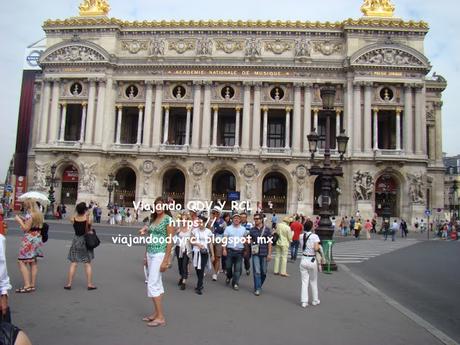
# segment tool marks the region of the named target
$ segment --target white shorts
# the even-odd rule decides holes
[[[149,298],[161,296],[164,292],[164,291],[160,269],[161,264],[166,253],[151,254],[147,253],[148,270],[149,274],[148,276],[147,293]]]

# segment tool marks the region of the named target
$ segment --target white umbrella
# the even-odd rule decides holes
[[[50,202],[47,195],[44,194],[40,192],[35,191],[31,191],[23,194],[18,198],[20,202],[21,201],[24,201],[30,199],[38,202],[42,204],[42,205],[46,205],[50,204]]]

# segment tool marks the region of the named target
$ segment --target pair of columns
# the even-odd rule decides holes
[[[285,109],[286,113],[285,122],[285,149],[290,149],[290,121],[292,108],[290,107],[286,107]],[[263,110],[263,130],[262,147],[263,149],[267,149],[268,131],[268,114],[269,108],[265,106],[262,110]],[[293,129],[296,130],[296,128]],[[299,130],[298,127],[297,130]]]
[[[336,109],[335,107],[336,117],[336,136],[340,134],[341,130],[341,115],[343,111],[343,108],[337,107]],[[320,108],[315,107],[314,109],[313,107],[313,127],[317,132],[319,127],[318,128],[319,116]]]
[[[215,147],[217,146],[217,136],[218,128],[219,108],[216,104],[216,106],[213,106],[213,123],[212,146]],[[239,147],[240,135],[240,123],[241,107],[237,106],[235,109],[235,143],[234,147],[236,148]]]
[[[118,114],[117,117],[116,139],[116,144],[119,145],[121,144],[121,130],[123,114],[123,105],[117,105]],[[137,136],[136,145],[140,145],[142,141],[142,122],[144,109],[144,105],[138,105],[138,117]]]
[[[398,107],[397,109],[396,107],[396,134],[395,132],[396,140],[396,150],[399,151],[401,150],[401,117],[402,109]],[[379,149],[378,144],[378,118],[379,108],[375,107],[374,109],[373,107],[373,146],[374,150],[378,150]]]
[[[167,143],[168,145],[169,137],[169,127],[170,113],[170,109],[169,105],[165,105],[163,106],[164,110],[164,118],[163,135],[163,139],[162,144],[166,145]],[[186,117],[185,142],[185,146],[189,146],[190,140],[190,128],[192,105],[187,105],[186,107],[187,113]]]

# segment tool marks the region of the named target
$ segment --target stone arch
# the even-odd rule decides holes
[[[230,209],[231,201],[229,196],[229,192],[237,191],[237,175],[230,169],[223,167],[212,175],[211,182],[211,200],[215,203],[219,201],[224,202],[225,200],[226,204],[225,209]]]
[[[106,63],[110,62],[110,54],[102,47],[90,41],[76,40],[68,40],[52,46],[43,53],[40,59],[40,64],[63,63]]]
[[[373,198],[374,212],[380,217],[400,217],[403,204],[403,200],[405,181],[404,177],[400,172],[390,168],[388,168],[375,174],[374,179],[374,193]],[[383,186],[385,185],[389,186],[388,190]]]
[[[350,62],[352,66],[380,66],[404,68],[420,68],[430,70],[431,66],[428,58],[418,51],[408,46],[400,44],[393,44],[389,43],[387,44],[377,43],[375,44],[369,45],[362,48],[353,54],[350,58]]]
[[[124,207],[133,208],[133,203],[136,199],[136,195],[137,177],[136,172],[132,168],[128,166],[118,168],[114,175],[115,179],[118,183],[114,191],[114,203]]]
[[[186,175],[181,169],[177,167],[171,167],[165,171],[162,175],[161,181],[162,189],[162,196],[165,198],[172,198],[178,204],[185,208],[185,195],[187,186],[187,182]]]
[[[273,205],[273,212],[282,214],[289,213],[289,209],[291,205],[290,198],[292,195],[292,181],[288,173],[285,172],[280,169],[271,169],[261,174],[261,193],[262,207],[265,212],[270,212],[270,201]]]
[[[68,205],[75,205],[78,199],[79,186],[79,182],[77,182],[76,189],[75,191],[64,191],[67,186],[63,180],[63,176],[64,172],[68,166],[74,166],[78,172],[79,180],[83,170],[80,164],[76,161],[65,157],[60,159],[55,163],[57,167],[55,176],[61,180],[58,186],[55,191],[56,203],[59,204],[64,203]],[[75,197],[71,197],[69,194],[69,200],[67,197],[63,197],[63,192],[67,193],[75,193]]]

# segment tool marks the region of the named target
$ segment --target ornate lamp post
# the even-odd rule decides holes
[[[331,117],[336,113],[333,111],[336,91],[334,86],[327,85],[321,89],[321,96],[323,103],[324,114],[326,115],[326,140],[324,154],[323,166],[313,165],[309,170],[310,174],[318,176],[321,182],[321,194],[318,200],[320,206],[320,210],[319,214],[320,218],[319,226],[316,231],[321,240],[332,240],[334,231],[330,217],[333,213],[331,207],[332,201],[331,197],[332,181],[335,176],[343,176],[343,171],[341,165],[332,166],[330,149],[331,145],[330,138],[330,127]],[[319,137],[315,129],[307,136],[312,161],[317,150]],[[337,146],[341,162],[343,159],[349,138],[345,134],[344,131],[337,137]],[[336,270],[337,267],[334,262],[330,265],[332,270]]]
[[[115,179],[115,177],[111,172],[106,180],[105,178],[104,185],[104,187],[106,187],[109,193],[109,196],[108,203],[107,207],[110,208],[112,207],[111,198],[112,193],[114,190],[117,185],[118,187],[118,183]]]
[[[58,180],[55,176],[56,171],[57,167],[56,164],[53,163],[50,168],[50,175],[46,176],[46,186],[50,186],[48,194],[49,192],[48,198],[50,202],[50,204],[47,209],[47,212],[45,216],[45,219],[55,219],[54,212],[54,205],[55,201],[54,192],[55,192],[54,187],[57,187],[58,184]]]
[[[458,190],[458,184],[457,180],[455,180],[453,181],[452,192],[452,199],[453,203],[452,204],[454,212],[453,213],[453,219],[456,220],[459,218],[459,212],[460,212],[458,208],[459,207]]]

